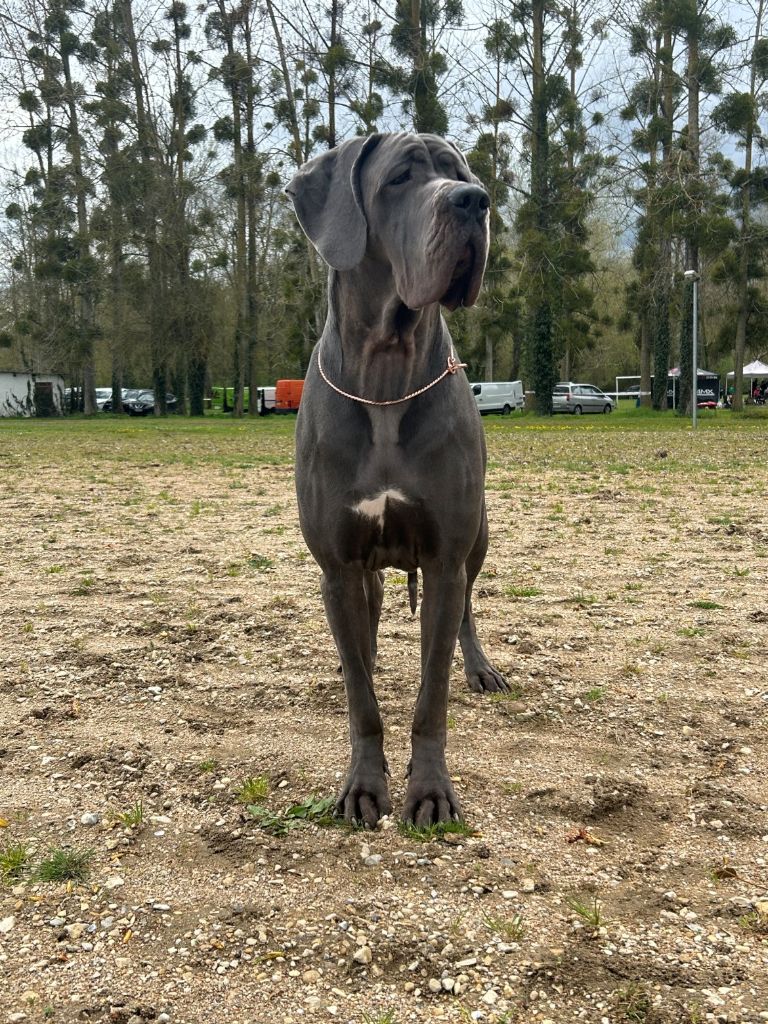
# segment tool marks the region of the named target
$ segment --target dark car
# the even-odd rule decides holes
[[[122,399],[123,411],[131,415],[138,416],[151,415],[154,410],[154,392],[150,389],[122,389]],[[177,404],[177,398],[169,392],[166,396],[166,407],[168,411],[174,411]],[[104,404],[104,411],[112,411],[111,399]]]

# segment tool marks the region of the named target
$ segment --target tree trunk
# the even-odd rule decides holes
[[[659,264],[653,279],[652,289],[654,297],[652,301],[653,349],[654,377],[652,391],[652,407],[657,410],[667,409],[668,403],[667,398],[670,349],[670,300],[672,265],[672,248],[669,228],[665,220],[663,211],[657,210]],[[674,92],[675,80],[674,73],[670,2],[664,0],[662,14],[663,32],[662,49],[660,53],[663,133],[662,142],[662,190],[672,179]]]
[[[546,84],[544,61],[544,34],[545,0],[533,0],[531,9],[533,42],[531,130],[531,199],[535,212],[536,228],[542,240],[546,239],[549,225],[549,178],[548,173],[549,149]],[[552,415],[552,393],[556,379],[553,348],[553,316],[548,298],[551,274],[545,256],[537,268],[540,285],[529,307],[530,351],[537,412],[542,415]]]
[[[255,365],[258,343],[260,298],[257,283],[257,267],[259,256],[257,249],[257,198],[260,168],[257,163],[254,122],[255,118],[254,101],[254,87],[250,77],[253,66],[252,44],[249,17],[246,12],[244,29],[247,65],[249,69],[249,76],[246,85],[246,199],[247,245],[246,303],[247,335],[246,375],[249,391],[249,415],[258,415],[258,405],[256,391]]]
[[[242,139],[242,108],[239,81],[234,77],[230,83],[233,123],[233,160],[236,195],[236,213],[234,267],[235,303],[236,317],[233,344],[233,417],[242,417],[244,409],[244,394],[247,336],[247,251],[246,172],[244,166]],[[225,35],[228,56],[233,70],[235,66],[234,32],[231,19],[223,0],[219,0],[222,29]]]
[[[154,157],[157,150],[147,112],[144,93],[145,89],[133,19],[132,0],[120,0],[116,5],[116,17],[125,35],[125,43],[130,53],[131,81],[136,109],[136,123],[138,144],[144,176],[143,189],[143,229],[147,255],[147,285],[149,301],[148,317],[153,386],[156,399],[159,393],[165,406],[167,349],[166,334],[166,309],[165,262],[157,231],[157,210],[158,202],[156,172]]]
[[[82,363],[83,381],[83,410],[86,415],[94,415],[97,411],[95,388],[94,340],[95,334],[95,300],[88,217],[86,201],[87,184],[84,174],[77,108],[72,80],[68,45],[60,35],[62,68],[66,89],[66,100],[69,118],[68,133],[68,148],[71,155],[76,201],[78,235],[76,241],[81,268],[81,280],[78,287],[80,359]]]
[[[739,411],[743,409],[743,367],[746,349],[746,338],[749,309],[749,253],[751,238],[751,199],[750,192],[754,139],[754,119],[750,116],[745,136],[744,179],[741,190],[741,226],[739,244],[739,269],[737,289],[738,307],[734,353],[734,382],[733,409]],[[756,50],[761,37],[764,8],[764,0],[760,0],[757,11],[750,71],[750,97],[754,106],[756,98]]]

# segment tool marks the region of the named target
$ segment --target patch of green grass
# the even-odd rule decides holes
[[[750,575],[751,570],[747,567],[742,568],[734,567],[733,574],[737,577],[746,577]]]
[[[86,575],[81,578],[78,584],[72,592],[73,596],[88,596],[92,594],[95,586],[95,580],[92,576]]]
[[[542,590],[534,586],[510,586],[505,589],[505,595],[515,600],[535,597],[542,595]]]
[[[739,925],[746,931],[756,936],[763,938],[768,938],[768,915],[763,914],[756,910],[739,917]]]
[[[571,896],[566,899],[566,903],[571,910],[588,925],[594,929],[598,929],[603,925],[602,906],[595,895],[591,901],[584,901],[577,897]]]
[[[690,607],[708,610],[713,610],[722,609],[724,606],[716,602],[709,600],[704,599],[700,600],[696,600],[688,603]]]
[[[407,822],[399,822],[398,829],[400,834],[409,839],[419,842],[430,842],[449,834],[471,837],[477,834],[472,827],[461,821],[454,821],[450,822],[441,822],[426,826],[419,827]]]
[[[503,782],[501,787],[503,792],[508,795],[518,795],[523,792],[524,786],[522,782],[518,782]]]
[[[391,1009],[380,1014],[372,1016],[365,1012],[362,1014],[363,1024],[397,1024],[397,1018],[394,1009]]]
[[[264,799],[268,795],[270,788],[268,776],[262,775],[256,777],[250,776],[245,779],[236,792],[237,800],[242,803],[249,804],[253,804]]]
[[[589,606],[595,604],[598,600],[596,596],[591,594],[586,593],[582,590],[578,590],[573,595],[563,599],[563,603],[579,605],[580,606]]]
[[[44,570],[48,574],[58,574],[62,572],[64,567],[58,564],[54,564],[48,567]]]
[[[616,1022],[631,1022],[631,1024],[644,1024],[651,1020],[653,1012],[652,998],[644,984],[637,982],[632,982],[624,988],[619,990],[615,993]]]
[[[508,692],[496,692],[489,694],[489,699],[492,703],[505,704],[505,703],[518,701],[523,697],[525,692],[522,687],[511,684]]]
[[[343,824],[343,819],[336,817],[334,812],[336,801],[334,796],[324,797],[312,796],[282,812],[275,812],[260,805],[253,804],[247,805],[247,810],[255,819],[259,828],[275,836],[283,836],[290,830],[312,824],[326,827]]]
[[[679,635],[688,638],[692,638],[705,635],[705,629],[698,627],[682,627],[677,631]]]
[[[263,571],[274,567],[274,561],[265,555],[253,554],[248,558],[248,567],[257,571]]]
[[[37,879],[44,882],[85,881],[89,875],[90,865],[93,855],[93,850],[79,850],[72,848],[55,848],[50,850],[47,858],[41,862],[37,869],[36,874]]]
[[[520,943],[525,933],[525,927],[522,914],[518,913],[510,919],[494,917],[486,914],[483,919],[484,923],[489,930],[503,939],[508,942]]]
[[[215,772],[219,768],[219,763],[216,759],[210,758],[202,761],[198,766],[199,771],[206,774]]]
[[[242,573],[243,570],[241,564],[232,562],[227,566],[226,571],[227,576],[232,577],[239,577]]]
[[[624,677],[631,678],[636,677],[642,674],[642,668],[635,663],[627,662],[621,669],[621,673]]]
[[[605,688],[601,687],[593,687],[581,695],[582,699],[589,702],[597,703],[601,701],[605,698],[607,692]]]
[[[29,864],[29,851],[23,843],[8,843],[0,847],[0,879],[7,882],[20,878]]]
[[[144,818],[144,808],[141,800],[136,800],[132,806],[126,811],[114,814],[113,820],[127,827],[137,827],[143,824]]]

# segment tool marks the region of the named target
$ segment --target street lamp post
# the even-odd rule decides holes
[[[692,400],[692,426],[695,431],[697,427],[698,370],[698,343],[698,312],[697,308],[698,302],[698,283],[701,275],[695,270],[685,270],[684,279],[693,285],[693,306],[692,341],[693,377]]]

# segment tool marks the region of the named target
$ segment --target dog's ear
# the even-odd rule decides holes
[[[291,198],[301,227],[325,261],[335,270],[350,270],[362,260],[367,242],[367,226],[359,188],[359,172],[363,161],[381,139],[380,134],[352,139],[306,163],[297,173],[285,190]]]

